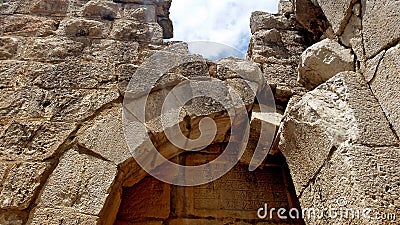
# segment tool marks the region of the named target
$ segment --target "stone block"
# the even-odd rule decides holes
[[[369,146],[385,146],[396,145],[398,141],[390,128],[389,124],[378,102],[366,83],[361,74],[357,74],[352,72],[344,72],[337,75],[304,96],[286,112],[286,118],[284,119],[279,148],[286,158],[296,189],[297,194],[301,193],[307,185],[324,163],[330,156],[331,152],[338,148],[341,144],[347,142],[356,143]]]
[[[44,181],[45,171],[49,169],[50,165],[49,163],[5,163],[4,165],[2,161],[2,166],[7,168],[0,168],[0,176],[2,183],[0,186],[0,209],[4,209],[23,210],[29,207],[29,206],[35,199],[39,187]]]
[[[73,149],[71,149],[62,156],[58,165],[49,178],[38,201],[39,208],[68,208],[75,213],[80,213],[88,215],[98,216],[100,212],[103,208],[108,197],[117,175],[117,169],[115,164],[87,155],[81,154]]]

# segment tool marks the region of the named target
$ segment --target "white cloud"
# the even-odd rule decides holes
[[[247,50],[248,43],[251,35],[250,30],[250,20],[251,12],[256,11],[265,11],[273,13],[277,13],[278,3],[279,0],[173,0],[172,5],[170,10],[171,14],[170,16],[174,24],[174,40],[184,41],[188,42],[193,41],[208,41],[220,43],[234,47],[243,52]]]

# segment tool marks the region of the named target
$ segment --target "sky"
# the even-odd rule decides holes
[[[264,11],[274,13],[278,11],[278,0],[173,0],[170,12],[170,16],[174,25],[174,38],[170,40],[189,42],[189,49],[193,52],[205,55],[205,57],[210,57],[215,58],[216,55],[227,54],[231,54],[237,56],[238,51],[245,53],[247,50],[249,41],[251,36],[250,27],[250,20],[251,12],[256,11]],[[209,42],[215,42],[220,44],[207,43]],[[209,49],[213,49],[213,52],[207,51]]]

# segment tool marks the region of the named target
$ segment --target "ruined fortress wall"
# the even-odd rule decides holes
[[[329,1],[319,0],[315,1],[296,0],[289,2],[285,0],[286,8],[281,8],[289,17],[292,11],[296,21],[314,35],[324,31],[321,38],[329,38],[320,42],[318,35],[314,40],[315,44],[306,49],[301,55],[297,70],[291,76],[296,77],[298,82],[310,91],[305,94],[294,94],[288,104],[280,131],[279,149],[284,155],[288,163],[299,200],[302,208],[321,209],[331,207],[362,210],[371,209],[370,218],[353,219],[327,218],[306,218],[307,224],[387,224],[398,223],[400,209],[399,168],[400,151],[399,147],[400,103],[399,99],[400,91],[400,43],[400,29],[398,21],[400,17],[400,2],[391,0],[377,1]],[[277,36],[263,35],[267,42],[275,41]],[[275,77],[283,76],[273,68]],[[255,37],[261,32],[268,33],[273,31],[260,30]],[[311,5],[317,10],[310,10],[306,5]],[[393,222],[393,214],[397,214],[397,218]]]
[[[242,65],[247,74],[254,72],[254,65],[258,66],[271,87],[277,104],[278,112],[273,118],[283,118],[282,123],[272,122],[271,118],[252,117],[252,134],[260,131],[259,123],[266,123],[280,128],[272,150],[264,166],[255,172],[258,176],[242,170],[250,164],[246,158],[221,180],[232,184],[232,188],[212,183],[214,192],[208,187],[186,188],[167,185],[147,176],[132,157],[125,140],[121,116],[123,98],[129,81],[137,69],[153,54],[168,47],[162,39],[172,37],[172,25],[167,16],[171,1],[153,0],[138,1],[68,0],[5,0],[0,9],[0,224],[113,224],[116,220],[121,224],[207,224],[279,224],[301,223],[301,221],[261,221],[256,218],[256,211],[262,202],[271,202],[278,207],[296,207],[296,200],[290,196],[296,195],[302,208],[337,206],[339,198],[345,199],[346,207],[400,214],[399,191],[400,70],[399,59],[399,2],[394,0],[344,1],[305,0],[281,1],[279,15],[256,12],[251,17],[252,38],[247,56],[256,64],[241,64],[234,60],[228,60],[228,65]],[[166,96],[161,87],[168,89],[192,75],[215,78],[235,88],[246,104],[247,111],[254,114],[257,105],[252,94],[244,91],[247,87],[244,80],[255,82],[248,77],[241,80],[221,68],[221,64],[201,60],[169,71],[167,78],[156,84],[157,89],[150,94],[148,108],[158,110],[160,101]],[[192,137],[198,136],[199,115],[207,115],[215,120],[219,129],[213,144],[222,146],[229,137],[229,118],[217,104],[195,109],[178,123],[185,134]],[[194,156],[183,156],[181,151],[166,141],[164,130],[159,129],[158,116],[149,111],[152,140],[168,159],[192,163],[199,159]],[[342,224],[348,221],[330,219],[322,220],[306,219],[306,224]],[[251,155],[258,137],[253,135],[244,156]],[[206,150],[207,156],[218,154],[222,147],[211,146]],[[293,182],[287,177],[285,161],[280,157],[285,156]],[[175,52],[185,55],[188,47],[181,45]],[[223,193],[227,198],[209,198],[205,192],[215,195]],[[265,194],[259,193],[258,183],[262,183]],[[362,221],[358,224],[376,224],[376,221]],[[145,148],[147,143],[137,143],[140,148]],[[145,77],[136,84],[146,84]],[[209,103],[201,98],[197,104]],[[140,208],[145,204],[154,208]],[[242,207],[250,207],[240,214]],[[244,185],[245,191],[236,192]]]
[[[104,214],[115,214],[118,209],[118,202],[106,202],[119,193],[111,187],[118,185],[123,168],[119,166],[129,155],[122,132],[121,124],[117,124],[121,115],[122,94],[133,72],[153,52],[163,47],[163,37],[170,38],[172,30],[171,22],[168,18],[170,1],[113,1],[47,0],[30,1],[20,0],[5,0],[0,7],[0,134],[0,224],[25,224],[30,217],[28,224],[80,224],[111,223]],[[86,140],[84,134],[77,134],[85,127],[90,127],[94,122],[101,119],[102,123],[96,129],[97,138],[89,137],[92,142],[86,145],[77,142],[77,138]],[[86,148],[98,149],[100,144],[103,148],[112,147],[105,157]],[[115,139],[104,139],[105,126]],[[109,212],[103,213],[105,207]]]

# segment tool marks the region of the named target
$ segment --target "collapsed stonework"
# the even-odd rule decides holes
[[[187,105],[178,126],[187,137],[194,139],[199,136],[199,120],[210,116],[216,123],[218,129],[212,144],[200,152],[186,152],[169,142],[160,123],[162,103],[170,91],[179,84],[190,79],[217,79],[232,88],[245,103],[247,114],[251,119],[249,141],[240,163],[218,181],[195,187],[179,187],[163,183],[149,176],[133,159],[125,139],[122,119],[123,101],[132,86],[128,84],[133,75],[155,53],[165,51],[174,43],[163,43],[163,38],[172,38],[172,23],[169,19],[170,0],[56,0],[5,0],[0,7],[0,142],[0,224],[240,224],[376,224],[375,220],[341,220],[315,217],[293,220],[272,219],[264,220],[257,218],[257,209],[267,203],[276,208],[321,208],[337,205],[337,198],[346,198],[348,208],[370,208],[373,212],[400,213],[399,191],[400,79],[400,28],[397,22],[400,17],[400,2],[392,0],[377,1],[351,0],[345,1],[303,0],[281,1],[279,14],[256,12],[251,17],[252,36],[247,56],[253,63],[233,58],[212,62],[197,56],[198,60],[174,67],[164,74],[151,91],[146,109],[146,124],[151,142],[136,143],[140,150],[152,143],[169,160],[184,165],[199,165],[211,161],[223,152],[230,138],[230,119],[224,108],[210,99],[198,98]],[[274,143],[262,143],[267,150],[272,146],[268,156],[257,170],[249,172],[247,168],[254,153],[261,131],[265,127],[274,132],[278,129]],[[266,114],[260,111],[250,84],[261,94],[269,84],[276,100],[277,112]],[[268,83],[261,83],[250,76],[258,68]],[[181,42],[174,51],[187,56],[187,46]],[[140,89],[152,73],[134,83]],[[240,68],[245,76],[238,77],[233,68]],[[164,169],[160,173],[174,174],[171,170]],[[394,222],[380,219],[379,224]]]

